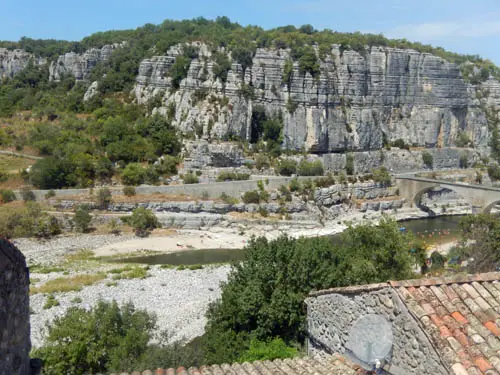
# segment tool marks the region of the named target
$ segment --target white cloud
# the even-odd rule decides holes
[[[446,22],[426,23],[400,26],[385,33],[388,37],[399,38],[405,38],[413,40],[437,40],[450,37],[455,38],[459,37],[466,38],[486,37],[500,35],[500,21],[482,21],[478,20],[473,22],[468,21],[464,22]]]

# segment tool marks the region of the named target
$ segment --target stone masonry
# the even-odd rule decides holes
[[[391,366],[388,370],[392,375],[422,374],[435,375],[448,373],[429,340],[416,323],[399,297],[385,284],[377,284],[372,286],[345,288],[340,292],[315,296],[306,300],[308,312],[309,355],[319,355],[323,352],[346,354],[345,346],[352,326],[358,318],[368,314],[376,314],[381,315],[391,323],[394,337]]]
[[[4,239],[0,239],[0,375],[26,375],[34,373],[31,368],[29,354],[31,348],[30,335],[29,292],[29,277],[25,259],[21,252],[8,241]]]

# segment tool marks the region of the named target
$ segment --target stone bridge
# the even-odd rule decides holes
[[[420,206],[420,201],[423,194],[437,187],[445,188],[455,192],[472,204],[473,211],[480,212],[489,213],[496,204],[500,204],[500,189],[491,187],[461,183],[408,176],[397,176],[396,181],[399,191],[399,195],[404,198],[407,202],[416,206]]]

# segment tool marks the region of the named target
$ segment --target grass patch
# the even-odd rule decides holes
[[[65,258],[67,262],[82,262],[84,261],[95,260],[95,255],[93,251],[88,249],[82,249],[72,254],[66,256]]]
[[[71,302],[71,303],[76,304],[78,304],[82,302],[82,299],[80,297],[76,297],[72,299]]]
[[[59,306],[60,304],[58,300],[56,299],[55,299],[54,295],[50,294],[47,298],[45,305],[44,303],[43,309],[49,309],[55,306]]]
[[[19,170],[28,168],[31,165],[35,164],[36,160],[26,158],[17,156],[6,155],[0,154],[0,169],[8,173],[17,173]]]
[[[111,270],[114,275],[112,278],[114,280],[137,279],[144,279],[148,277],[149,273],[147,272],[149,268],[135,267],[126,267],[122,269],[119,273],[120,269],[117,269]]]
[[[99,274],[87,275],[79,275],[71,277],[63,277],[48,281],[44,284],[39,287],[35,288],[31,288],[30,292],[31,294],[44,293],[52,293],[77,291],[81,291],[84,286],[88,286],[93,284],[106,278],[106,274],[100,273]]]
[[[59,272],[63,272],[66,270],[62,269],[64,268],[53,266],[31,265],[33,266],[29,267],[30,273],[46,274]]]
[[[110,282],[112,281],[108,282],[105,285],[108,287],[115,287],[119,284],[115,281]]]

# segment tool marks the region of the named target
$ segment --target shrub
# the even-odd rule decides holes
[[[282,175],[283,176],[290,176],[297,173],[297,163],[295,160],[291,159],[284,159],[279,162],[278,167],[278,174]]]
[[[391,175],[390,174],[386,167],[381,167],[372,171],[373,179],[376,183],[379,183],[383,185],[390,185],[392,181]]]
[[[264,207],[260,206],[258,211],[261,216],[265,218],[269,216],[269,214],[268,210]]]
[[[4,189],[5,190],[0,190],[0,194],[1,200],[3,203],[8,203],[16,200],[16,196],[14,192],[12,190]]]
[[[431,169],[433,168],[433,157],[428,151],[424,151],[423,153],[422,151],[422,159],[425,166]]]
[[[119,307],[116,302],[110,302],[99,301],[97,305],[89,311],[83,308],[70,307],[65,315],[56,317],[52,325],[48,327],[48,334],[45,345],[35,351],[35,355],[44,361],[44,374],[50,375],[65,374],[81,375],[91,373],[107,373],[113,369],[121,369],[123,362],[135,361],[147,350],[147,346],[156,325],[156,318],[145,311],[136,310],[131,303]]]
[[[128,197],[134,196],[136,195],[136,191],[134,187],[132,186],[126,186],[124,187],[123,188],[123,194]]]
[[[58,300],[56,300],[53,294],[51,294],[47,296],[46,302],[43,307],[43,309],[49,309],[55,306],[59,306],[60,304]]]
[[[131,216],[122,218],[122,221],[129,225],[136,231],[136,235],[142,237],[147,236],[150,231],[160,227],[160,223],[154,213],[150,210],[148,210],[143,207],[139,207],[134,209]]]
[[[88,232],[92,218],[89,207],[85,205],[81,205],[76,208],[73,218],[73,223],[75,227],[76,230],[82,233],[84,233]]]
[[[393,146],[398,148],[403,149],[409,150],[410,148],[411,147],[407,144],[405,142],[403,139],[398,139],[392,143]]]
[[[355,171],[354,160],[354,156],[351,154],[347,154],[346,159],[346,173],[349,175],[353,175]]]
[[[500,166],[498,165],[490,165],[488,168],[488,175],[492,181],[493,180],[496,181],[500,180]]]
[[[33,191],[30,189],[26,187],[23,187],[21,190],[21,195],[24,202],[36,201],[36,197]]]
[[[308,161],[307,159],[303,159],[298,165],[297,169],[297,173],[302,176],[320,176],[324,174],[324,169],[321,161],[320,160]]]
[[[199,183],[199,179],[196,173],[187,173],[186,174],[182,176],[184,184],[195,184]]]
[[[176,175],[178,171],[177,168],[178,160],[176,157],[169,155],[164,155],[158,165],[156,165],[156,169],[158,173],[162,176],[168,175],[166,176]]]
[[[258,170],[261,170],[270,168],[271,164],[268,155],[258,154],[255,160],[255,165]]]
[[[253,190],[254,191],[249,191],[244,193],[242,197],[242,201],[247,204],[259,204],[261,200],[261,197],[259,191]]]
[[[316,179],[314,182],[316,187],[321,188],[326,188],[336,184],[335,178],[330,174],[329,174],[325,177]]]
[[[219,182],[230,181],[234,181],[249,180],[250,176],[249,174],[232,172],[227,171],[223,171],[222,173],[221,171],[217,177],[217,181]]]
[[[97,204],[99,209],[103,210],[107,210],[112,201],[112,196],[111,192],[108,188],[104,187],[104,188],[99,189],[97,193]]]
[[[235,198],[228,195],[224,192],[220,195],[220,198],[224,203],[233,205],[238,203],[238,199]]]
[[[296,178],[294,178],[290,181],[289,186],[289,188],[291,192],[300,192],[301,190],[301,185],[300,181]]]
[[[459,163],[459,167],[464,169],[468,168],[468,155],[465,153],[460,155]]]
[[[472,143],[469,137],[466,132],[463,131],[459,131],[457,135],[457,138],[455,142],[457,147],[469,147]]]
[[[302,343],[306,337],[306,311],[302,308],[304,300],[310,291],[349,285],[360,285],[388,280],[401,280],[412,276],[411,267],[413,263],[411,252],[413,245],[412,235],[401,233],[395,221],[383,219],[379,226],[365,225],[348,228],[341,236],[341,241],[334,243],[328,238],[292,239],[285,236],[273,241],[264,238],[252,239],[246,249],[244,261],[233,266],[228,282],[223,285],[221,297],[211,305],[207,314],[208,321],[204,341],[208,361],[229,362],[236,360],[247,352],[252,337],[264,341],[280,338],[287,343]]]
[[[238,362],[246,362],[271,360],[279,359],[292,358],[299,355],[299,351],[295,348],[287,346],[283,340],[279,338],[268,341],[262,341],[255,339],[251,340],[249,349],[239,357]]]
[[[146,178],[147,173],[145,168],[141,164],[137,163],[131,163],[126,166],[122,172],[121,177],[122,182],[124,185],[135,186],[143,184]]]
[[[48,191],[45,195],[45,199],[55,198],[54,197],[56,196],[56,192],[53,190]]]

